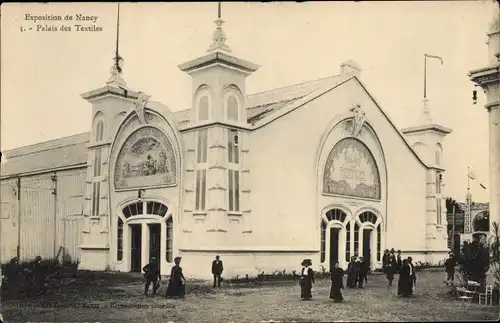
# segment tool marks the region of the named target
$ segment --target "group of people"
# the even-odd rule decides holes
[[[367,281],[367,277],[370,270],[370,265],[368,260],[364,260],[363,257],[352,257],[347,270],[347,287],[354,288],[356,287],[363,288],[363,284]],[[315,283],[314,272],[312,268],[312,259],[304,259],[301,265],[302,267],[299,282],[301,289],[301,300],[308,300],[312,299],[312,285]],[[341,291],[344,287],[343,278],[345,274],[344,270],[340,267],[338,262],[336,262],[331,270],[331,286],[329,298],[335,302],[342,302],[344,299]]]
[[[171,272],[165,294],[165,297],[170,298],[183,298],[185,294],[185,282],[186,280],[180,267],[181,257],[174,257],[174,265],[171,269]],[[152,295],[155,296],[161,280],[161,275],[159,266],[156,257],[152,257],[150,263],[143,267],[144,275],[146,279],[144,293],[147,297],[151,283],[153,287]],[[223,264],[218,255],[217,255],[212,263],[212,273],[214,278],[213,287],[221,287],[221,277],[223,270]]]
[[[347,287],[352,288],[358,287],[359,288],[363,288],[363,284],[367,281],[367,277],[370,270],[370,265],[369,260],[366,260],[362,257],[356,257],[352,256],[347,268]]]
[[[412,261],[412,257],[402,258],[400,249],[395,256],[395,249],[385,250],[383,258],[383,270],[389,282],[388,287],[391,288],[395,273],[399,275],[397,293],[399,296],[406,297],[413,295],[413,290],[417,280],[415,267]],[[363,284],[367,282],[368,273],[370,272],[370,264],[369,260],[364,260],[363,257],[351,257],[347,270],[347,287],[354,288],[363,288]],[[312,287],[315,282],[314,273],[311,267],[312,263],[311,259],[304,259],[301,264],[302,268],[299,282],[301,289],[301,300],[308,300],[312,299]],[[341,291],[344,287],[343,281],[343,277],[345,273],[343,269],[339,267],[338,261],[331,270],[331,288],[329,298],[336,302],[343,302],[343,296]]]
[[[394,279],[395,274],[399,274],[397,294],[401,296],[406,297],[413,295],[413,290],[416,283],[416,273],[414,265],[412,261],[412,257],[408,257],[404,260],[401,255],[401,250],[398,250],[396,255],[394,249],[390,250],[386,249],[382,258],[383,269],[385,274],[388,281],[388,289],[391,286]]]

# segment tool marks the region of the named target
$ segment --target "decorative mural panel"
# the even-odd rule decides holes
[[[122,146],[117,158],[114,177],[115,189],[121,189],[138,188],[154,186],[168,186],[176,184],[176,164],[175,155],[170,141],[162,131],[153,127],[147,126],[137,130],[130,135]]]
[[[374,199],[381,199],[380,181],[378,169],[372,154],[362,142],[353,138],[347,138],[338,142],[331,151],[327,159],[324,171],[323,180],[323,192],[327,194],[333,194]]]

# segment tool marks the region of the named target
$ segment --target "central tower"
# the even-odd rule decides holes
[[[189,161],[186,169],[184,213],[186,217],[192,215],[196,233],[193,232],[191,242],[197,246],[199,237],[203,237],[203,245],[208,250],[221,250],[228,246],[237,247],[243,245],[244,233],[252,232],[245,224],[246,216],[250,214],[249,161],[248,128],[246,109],[246,78],[260,67],[259,66],[231,55],[231,50],[226,43],[226,36],[222,27],[224,22],[221,17],[221,6],[219,2],[218,9],[218,18],[215,22],[216,28],[212,37],[213,41],[205,55],[177,66],[192,77],[192,105],[190,112],[187,140],[190,145],[187,152]]]

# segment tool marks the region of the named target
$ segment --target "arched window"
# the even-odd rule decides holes
[[[354,254],[355,256],[359,256],[359,226],[357,222],[355,222],[354,229]]]
[[[237,99],[232,95],[230,95],[227,99],[226,107],[227,111],[227,116],[228,120],[237,121],[239,120],[239,107]]]
[[[96,123],[95,134],[95,138],[94,138],[96,142],[99,142],[103,140],[104,128],[104,122],[101,120],[100,120]]]
[[[333,220],[339,221],[343,223],[345,221],[346,217],[346,213],[343,211],[339,209],[331,209],[333,210],[329,210],[326,214],[328,221],[335,221]]]
[[[326,230],[327,224],[323,219],[321,222],[321,256],[320,254],[321,259],[321,263],[324,263],[326,258]]]
[[[198,120],[200,121],[204,121],[209,119],[209,100],[208,96],[205,95],[201,97],[198,104]]]
[[[102,147],[100,146],[93,149],[92,150],[94,158],[93,161],[92,195],[92,217],[99,217],[100,199],[101,199],[100,192],[100,186],[102,179],[101,169],[102,167]],[[104,136],[104,120],[99,120],[95,123],[94,134],[94,141],[99,142],[103,140]],[[97,118],[101,118],[103,116],[102,112],[98,112],[96,116]]]
[[[168,210],[168,207],[161,203],[151,201],[146,202],[146,207],[144,207],[144,202],[139,202],[130,204],[123,208],[122,212],[126,219],[132,216],[145,215],[157,215],[163,217],[165,216]]]
[[[437,165],[441,165],[441,161],[442,147],[440,143],[438,143],[436,144],[435,159],[435,164]]]
[[[351,256],[350,252],[351,238],[351,234],[350,236],[351,230],[351,225],[349,221],[346,225],[346,248],[345,259],[348,263],[350,260]]]
[[[118,261],[122,261],[123,259],[123,222],[121,218],[119,217],[118,216],[117,235],[117,259]]]
[[[367,211],[360,214],[359,217],[361,223],[369,222],[375,225],[376,221],[377,221],[377,217],[374,213]]]
[[[170,263],[173,261],[173,221],[172,217],[169,217],[166,222],[167,229],[166,232],[166,261]]]

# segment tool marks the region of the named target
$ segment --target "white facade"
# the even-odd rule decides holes
[[[184,271],[188,277],[207,277],[211,275],[209,265],[216,254],[225,262],[225,275],[230,276],[296,269],[303,258],[311,258],[315,267],[323,266],[328,270],[335,260],[345,267],[350,255],[368,256],[373,267],[381,267],[381,256],[385,248],[400,249],[414,260],[435,263],[445,258],[447,251],[446,213],[442,180],[443,166],[428,156],[435,156],[436,146],[442,154],[444,136],[452,131],[438,125],[407,129],[404,136],[390,120],[361,83],[359,66],[353,61],[342,64],[340,75],[250,95],[245,90],[246,77],[257,70],[258,66],[230,55],[217,28],[212,47],[207,55],[180,65],[180,69],[191,75],[193,82],[192,107],[174,113],[162,103],[149,100],[149,96],[128,88],[116,72],[106,86],[81,95],[92,104],[93,122],[84,151],[74,151],[80,162],[69,165],[63,160],[57,165],[35,168],[18,162],[28,160],[27,148],[14,157],[2,169],[2,185],[29,172],[44,173],[70,167],[86,174],[84,192],[81,197],[79,258],[81,268],[95,270],[140,271],[153,254],[159,257],[162,273],[168,275],[174,256],[182,256]],[[26,244],[2,225],[1,246],[6,241],[13,246]],[[425,143],[425,147],[411,148],[417,142]],[[53,143],[52,150],[58,151],[58,143]],[[51,157],[47,152],[41,159]],[[20,206],[29,209],[30,203]]]
[[[486,103],[485,107],[489,114],[489,156],[490,160],[489,167],[490,178],[489,180],[490,202],[490,223],[495,222],[500,223],[500,17],[500,10],[498,6],[493,14],[493,19],[490,25],[490,29],[487,34],[488,36],[488,62],[486,67],[469,72],[469,75],[472,81],[481,87],[486,95]]]

